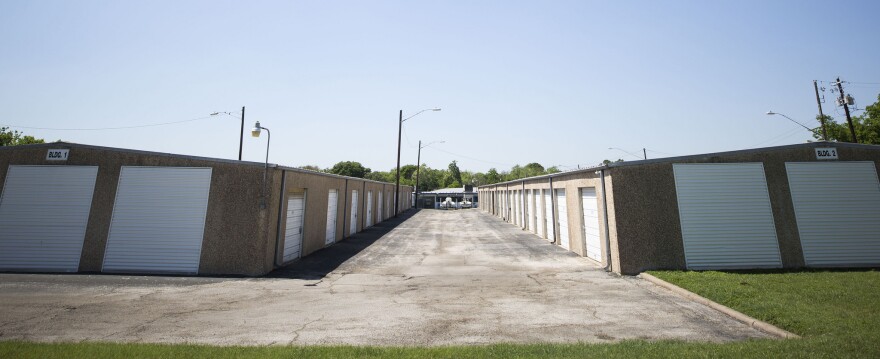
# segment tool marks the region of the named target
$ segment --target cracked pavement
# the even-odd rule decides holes
[[[55,274],[0,274],[0,340],[192,343],[223,345],[303,345],[326,344],[374,345],[436,345],[555,342],[610,342],[628,339],[707,341],[718,342],[770,337],[713,309],[677,296],[642,279],[605,273],[595,262],[566,251],[483,212],[473,209],[453,211],[427,210],[413,211],[382,223],[263,278],[233,278]]]

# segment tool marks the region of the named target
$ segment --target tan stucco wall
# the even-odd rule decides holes
[[[81,257],[79,270],[85,272],[97,272],[101,271],[121,166],[206,167],[213,168],[199,270],[199,274],[225,274],[258,275],[268,272],[272,267],[271,255],[273,248],[267,238],[274,230],[275,212],[272,208],[278,197],[269,197],[267,210],[260,210],[260,190],[263,178],[263,166],[248,165],[150,153],[122,151],[64,144],[53,144],[49,146],[31,146],[0,151],[0,181],[4,181],[9,165],[97,165],[99,169]],[[68,161],[45,161],[47,148],[70,148]],[[267,187],[272,188],[274,180],[271,176]]]
[[[600,177],[594,171],[582,171],[571,174],[552,175],[552,189],[565,188],[571,250],[584,257],[584,236],[580,227],[583,222],[579,188],[596,187],[603,259],[602,265],[606,265],[606,231],[610,243],[611,267],[613,271],[625,274],[635,274],[652,269],[682,269],[686,267],[673,168],[673,163],[728,163],[761,162],[764,168],[783,266],[787,268],[804,267],[804,261],[785,166],[785,162],[823,162],[816,159],[813,147],[835,147],[839,154],[839,161],[873,161],[876,168],[880,168],[880,146],[848,147],[844,144],[829,143],[778,148],[759,151],[746,151],[687,157],[661,162],[614,166],[605,170],[605,181],[607,196],[608,225],[606,229]],[[550,190],[550,180],[547,176],[537,178],[480,187],[484,197],[498,200],[495,194],[507,195],[509,190],[527,188]],[[483,210],[502,218],[507,218],[507,214],[497,210],[490,202]],[[553,203],[554,212],[558,213],[558,205]],[[557,232],[559,222],[554,220]],[[538,235],[547,239],[546,233]],[[555,192],[551,198],[556,201]]]
[[[272,165],[267,169],[261,164],[89,146],[59,143],[53,144],[0,148],[0,183],[4,183],[9,165],[86,165],[99,167],[79,268],[80,272],[97,272],[101,271],[121,166],[204,167],[213,168],[199,268],[199,275],[225,274],[255,276],[266,274],[280,264],[283,257],[283,245],[287,200],[290,193],[304,190],[306,194],[306,208],[304,222],[303,257],[324,247],[326,233],[328,192],[332,187],[339,191],[336,242],[348,236],[348,219],[351,201],[350,190],[356,187],[360,194],[360,214],[364,213],[365,200],[364,187],[374,191],[373,213],[378,220],[378,191],[383,189],[393,195],[394,185],[299,170],[277,168]],[[45,161],[48,148],[70,150],[67,161]],[[265,209],[261,207],[264,170],[267,174]],[[358,231],[362,230],[364,216],[359,215]],[[410,186],[400,186],[401,192],[412,191]]]

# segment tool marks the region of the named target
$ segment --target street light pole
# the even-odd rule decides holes
[[[417,173],[415,193],[415,202],[418,209],[419,202],[419,184],[420,186],[419,177],[421,164],[420,161],[420,150],[431,145],[435,143],[443,143],[446,141],[436,141],[429,143],[424,146],[421,145],[421,139],[419,142],[419,148],[417,158]]]
[[[395,211],[394,217],[397,218],[399,209],[399,198],[400,176],[400,163],[401,143],[402,125],[403,121],[402,114],[402,108],[399,112],[399,123],[398,146],[397,155],[396,176],[395,197],[394,213]]]
[[[794,120],[786,115],[781,113],[776,113],[771,110],[766,113],[768,115],[779,115],[784,117],[794,123],[812,132],[814,130],[799,122]]]
[[[243,139],[244,128],[245,110],[245,106],[243,106],[242,109],[241,120],[240,141],[239,155],[238,160],[241,161],[242,159]]]
[[[267,193],[266,195],[267,177],[268,165],[269,147],[271,139],[271,133],[268,128],[264,127],[260,125],[259,121],[257,121],[254,126],[252,130],[252,137],[259,137],[262,130],[266,130],[267,134],[267,143],[266,158],[264,167],[263,184],[261,190],[261,200],[260,204],[262,210],[266,208],[266,201]]]
[[[400,169],[401,138],[402,132],[402,123],[426,111],[440,111],[440,108],[433,108],[429,109],[424,109],[405,119],[402,117],[403,113],[400,109],[399,116],[399,122],[398,145],[397,161],[396,172],[395,201],[394,209],[395,213],[394,217],[398,217],[399,205]]]

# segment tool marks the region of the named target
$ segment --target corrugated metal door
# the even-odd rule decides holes
[[[546,230],[547,234],[546,238],[551,242],[555,242],[555,234],[553,220],[553,205],[551,191],[549,190],[544,190],[545,213],[546,219]]]
[[[72,272],[78,271],[85,233],[90,211],[98,167],[94,166],[26,166],[10,165],[8,169],[0,202],[0,270],[22,270]]]
[[[880,187],[874,162],[844,162],[814,163],[786,163],[786,166],[798,228],[806,265],[813,266],[880,265]]]
[[[378,199],[377,204],[378,208],[377,212],[378,214],[377,223],[381,222],[385,219],[383,209],[383,192],[379,190],[378,195]]]
[[[773,267],[782,266],[772,211],[762,163],[729,163],[725,164],[673,164],[686,263],[689,269],[723,269]]]
[[[305,193],[291,193],[288,198],[288,202],[286,214],[283,259],[285,263],[291,261],[300,257],[302,248],[303,236],[304,213],[305,207]]]
[[[334,189],[329,190],[328,199],[327,222],[325,234],[326,234],[325,241],[325,245],[331,244],[335,242],[336,234],[337,223],[338,207],[338,191]]]
[[[198,272],[212,172],[210,168],[163,167],[144,167],[122,166],[108,237],[103,265],[103,272],[162,272],[194,274]]]
[[[565,198],[566,198],[564,189],[557,189],[556,191],[557,199],[558,217],[560,245],[566,249],[570,249],[570,246],[568,228],[567,205]]]
[[[349,235],[354,235],[357,231],[358,207],[358,190],[352,190],[352,200],[350,220],[350,228]]]
[[[592,187],[589,188],[581,188],[581,197],[583,216],[583,223],[582,232],[584,236],[587,257],[602,262],[599,226],[599,220],[597,200],[596,189]]]
[[[536,234],[540,237],[545,237],[544,229],[544,225],[546,222],[544,218],[544,214],[542,210],[543,206],[541,206],[540,198],[542,198],[541,193],[542,190],[537,190],[535,199],[536,215],[536,227],[537,231]]]
[[[528,228],[529,231],[534,233],[536,230],[535,203],[535,199],[534,190],[530,189],[528,192],[528,211],[529,215]]]
[[[365,227],[370,227],[373,225],[372,206],[372,191],[368,191],[367,193],[366,214],[366,223]]]

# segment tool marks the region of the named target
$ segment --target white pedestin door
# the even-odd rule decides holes
[[[373,219],[372,202],[373,204],[372,198],[372,191],[368,191],[367,194],[366,211],[366,222],[365,227],[371,227],[373,224]]]
[[[568,229],[567,205],[566,201],[565,190],[563,189],[556,189],[557,201],[558,217],[560,245],[566,249],[570,249],[570,245]]]
[[[353,235],[357,232],[358,210],[358,191],[353,189],[352,194],[351,210],[350,219],[350,228],[349,235]]]
[[[325,235],[325,245],[329,245],[335,242],[336,235],[338,206],[338,191],[335,189],[330,189],[328,196],[328,200],[327,221]]]
[[[583,215],[583,225],[582,230],[584,237],[587,257],[600,262],[602,261],[599,226],[599,220],[596,191],[596,188],[581,188],[581,199]]]
[[[283,262],[288,262],[300,257],[302,251],[305,197],[304,193],[292,193],[288,198],[288,202],[286,214],[283,257]]]
[[[98,170],[97,166],[28,166],[10,165],[0,198],[0,270],[70,272],[78,271],[87,224]]]
[[[552,195],[550,190],[544,190],[545,213],[546,217],[546,230],[547,234],[546,238],[551,242],[555,242],[555,226],[553,220],[554,216],[553,207]]]

